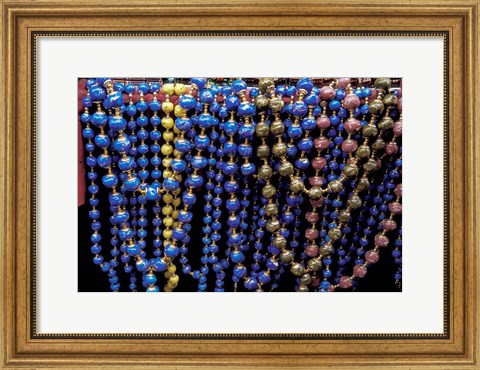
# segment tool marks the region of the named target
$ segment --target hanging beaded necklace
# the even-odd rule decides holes
[[[330,291],[356,288],[369,267],[379,260],[381,249],[390,247],[395,269],[393,284],[401,285],[401,140],[402,124],[400,91],[393,88],[390,78],[377,78],[372,86],[367,80],[344,78],[317,81],[305,78],[282,82],[272,78],[231,80],[219,88],[211,79],[191,78],[188,86],[173,79],[134,83],[98,78],[87,80],[81,116],[85,145],[90,212],[91,244],[94,261],[108,276],[112,292],[121,290],[116,268],[121,263],[130,280],[129,290],[138,291],[137,279],[141,275],[142,288],[149,292],[159,292],[157,272],[163,272],[166,280],[163,291],[172,291],[179,285],[178,264],[186,275],[194,278],[198,291],[225,291],[227,276],[233,283],[233,290],[264,291],[281,290],[284,284],[298,291]],[[101,171],[101,184],[110,190],[107,199],[111,213],[110,262],[104,261],[101,241],[103,212],[97,210],[104,193],[96,182]],[[209,269],[215,272],[215,287],[210,287]],[[202,215],[196,215],[197,206],[203,208]],[[200,261],[191,259],[200,251]]]

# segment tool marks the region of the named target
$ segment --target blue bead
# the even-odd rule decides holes
[[[293,104],[293,108],[292,112],[294,116],[298,117],[302,117],[308,112],[308,108],[304,101],[298,101]]]
[[[256,87],[252,87],[249,92],[249,97],[253,99],[257,97],[259,94],[259,89]]]
[[[186,153],[191,151],[193,145],[192,144],[190,141],[190,140],[183,138],[179,138],[175,143],[175,145],[176,149],[182,153]]]
[[[329,103],[329,108],[334,111],[340,110],[341,104],[339,100],[331,100]],[[332,121],[331,122],[332,124]]]
[[[207,148],[210,143],[210,138],[207,136],[203,134],[204,135],[199,135],[194,138],[194,141],[196,149],[201,150],[203,150]]]
[[[238,278],[242,278],[246,276],[247,272],[247,270],[245,266],[241,265],[236,265],[233,270],[233,275],[237,277]]]
[[[345,90],[341,89],[337,89],[336,94],[335,96],[337,100],[343,100],[345,98],[346,94]]]
[[[207,129],[213,126],[214,119],[213,116],[207,113],[203,113],[199,115],[196,123],[200,128],[204,128]]]
[[[292,126],[288,127],[287,132],[290,138],[298,138],[302,136],[303,132],[302,127],[298,125],[290,125]]]
[[[191,78],[190,80],[191,84],[195,84],[198,88],[200,90],[204,88],[207,82],[206,78],[199,78],[195,77],[197,78]]]
[[[193,96],[189,95],[184,95],[180,97],[179,101],[179,105],[184,109],[188,110],[193,109],[196,105],[196,100]]]
[[[255,278],[249,277],[245,280],[244,284],[245,286],[248,290],[255,290],[258,286],[258,282]]]
[[[96,85],[97,86],[92,86],[89,90],[90,97],[91,97],[93,101],[97,101],[102,100],[106,97],[106,92],[104,88],[100,86]]]
[[[235,95],[228,95],[225,101],[226,107],[228,111],[235,111],[237,110],[239,105],[240,105],[240,99]]]
[[[309,94],[312,90],[313,86],[313,81],[309,78],[303,78],[299,79],[296,85],[296,87],[298,90],[302,89],[308,92]]]
[[[363,89],[363,96],[364,98],[367,97],[371,96],[372,93],[370,88],[367,88]]]
[[[167,244],[165,247],[164,252],[167,257],[172,258],[178,256],[179,252],[179,248],[175,245],[171,244]]]
[[[238,93],[241,91],[243,91],[247,90],[247,86],[246,82],[240,79],[236,79],[232,84],[232,87],[235,92]]]
[[[256,108],[254,104],[249,102],[242,102],[238,107],[238,114],[240,117],[251,116],[255,115],[256,113]]]
[[[141,259],[137,259],[135,264],[138,271],[142,271],[140,272],[147,270],[149,266],[149,264],[147,260],[143,258],[139,258]]]
[[[206,88],[206,89],[201,90],[198,96],[199,96],[199,99],[202,104],[207,104],[209,105],[213,103],[215,95],[211,89]]]

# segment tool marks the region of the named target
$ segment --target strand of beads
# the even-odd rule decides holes
[[[212,240],[210,237],[212,230],[211,226],[212,218],[210,214],[212,207],[211,202],[213,198],[212,191],[214,186],[211,180],[214,176],[212,169],[216,161],[211,155],[208,159],[202,156],[202,151],[207,150],[212,154],[216,149],[206,131],[214,128],[216,122],[214,117],[208,109],[215,102],[215,94],[210,85],[205,85],[205,81],[199,81],[202,87],[198,95],[198,100],[202,105],[203,111],[198,117],[197,124],[201,130],[200,134],[196,135],[194,139],[195,147],[199,154],[192,159],[192,165],[195,170],[200,170],[204,168],[208,165],[210,169],[206,171],[206,176],[208,180],[205,186],[206,192],[204,196],[205,203],[204,208],[205,214],[203,218],[204,224],[203,230],[204,234],[202,241],[204,245],[203,250],[203,255],[201,259],[202,266],[198,280],[198,291],[205,291],[207,288],[207,278],[209,270],[209,256]],[[213,250],[216,250],[216,244],[213,244]],[[212,260],[216,260],[215,255]]]
[[[222,120],[218,126],[221,133],[218,137],[219,146],[216,149],[217,160],[215,166],[218,172],[214,176],[216,183],[214,187],[215,198],[212,199],[212,203],[215,208],[212,212],[213,217],[212,226],[213,231],[211,235],[212,243],[210,247],[211,257],[215,257],[219,250],[217,243],[221,238],[220,230],[222,225],[220,221],[222,214],[221,208],[223,204],[223,200],[221,196],[224,190],[223,187],[224,175],[222,170],[223,168],[224,147],[223,146],[227,139],[225,135],[225,118],[228,117],[228,111],[226,105],[226,96],[230,91],[224,87],[222,87],[223,103],[219,110],[218,114]],[[225,276],[224,267],[228,269],[228,257],[219,261],[213,261],[212,266],[213,271],[216,273],[216,279],[214,291],[219,292],[223,292],[225,283],[224,280]],[[211,166],[212,171],[215,169]],[[228,252],[224,254],[228,256]]]
[[[383,230],[374,237],[374,248],[368,251],[365,255],[366,261],[362,264],[357,264],[354,266],[352,275],[350,276],[343,275],[340,279],[338,284],[331,286],[331,290],[334,290],[338,288],[347,289],[352,287],[352,280],[363,278],[367,273],[368,266],[378,262],[379,258],[379,249],[389,246],[389,238],[385,235],[388,231],[395,230],[396,224],[393,220],[393,215],[401,213],[401,208],[397,204],[400,204],[400,200],[402,193],[402,185],[400,184],[395,187],[395,194],[397,197],[394,202],[389,204],[395,204],[394,206],[389,206],[393,211],[388,220],[386,218],[381,224]]]
[[[85,145],[85,149],[88,154],[86,158],[86,163],[90,168],[87,173],[87,177],[90,182],[90,184],[87,189],[91,196],[89,199],[89,203],[91,207],[89,214],[91,221],[91,228],[93,231],[91,238],[92,245],[90,250],[94,256],[93,260],[95,264],[100,266],[101,270],[109,274],[110,284],[111,291],[118,291],[120,287],[115,273],[114,266],[107,262],[103,262],[103,258],[101,255],[102,247],[100,244],[101,240],[101,236],[99,232],[101,228],[100,215],[100,211],[95,208],[99,205],[99,199],[95,197],[98,194],[99,188],[95,181],[98,175],[95,169],[97,162],[93,154],[95,146],[92,140],[95,135],[93,130],[90,126],[90,124],[92,117],[89,113],[89,109],[92,105],[92,100],[90,96],[89,89],[94,83],[94,80],[87,81],[87,96],[81,100],[84,107],[84,112],[81,116],[81,121],[86,125],[82,132],[82,136],[88,141]]]

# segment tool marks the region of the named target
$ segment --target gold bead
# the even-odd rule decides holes
[[[164,131],[162,135],[163,139],[166,141],[172,141],[174,137],[174,133],[171,131]]]
[[[172,206],[168,205],[167,205],[163,207],[162,208],[162,214],[165,216],[171,215],[173,210]]]
[[[166,227],[170,227],[173,226],[173,222],[174,222],[173,218],[168,216],[168,217],[163,218],[163,223]]]
[[[167,83],[162,85],[161,90],[164,94],[171,95],[173,95],[175,92],[175,88],[173,83]]]
[[[162,126],[166,129],[170,129],[174,128],[174,121],[171,117],[167,116],[163,118],[162,118],[161,122]]]
[[[175,116],[180,118],[181,117],[184,115],[185,111],[180,105],[176,105],[174,109],[174,114]]]
[[[172,158],[164,158],[162,161],[162,165],[165,167],[169,167],[171,166]]]
[[[163,173],[163,177],[166,178],[170,178],[172,175],[173,173],[174,172],[169,169],[165,169]]]
[[[171,229],[164,229],[162,233],[162,234],[165,239],[171,239],[172,237],[172,233],[173,233]],[[167,240],[165,240],[164,243],[167,242],[166,244],[169,244],[169,241]]]
[[[168,271],[173,274],[176,272],[176,266],[174,264],[170,264],[167,268]]]
[[[173,205],[176,207],[180,206],[181,202],[181,199],[179,198],[175,198],[173,201]]]
[[[179,96],[185,93],[186,91],[186,87],[185,85],[181,83],[177,83],[176,85],[175,83],[174,90],[175,94]]]
[[[161,146],[161,153],[164,155],[171,155],[173,152],[173,146],[169,144],[165,144]]]
[[[173,195],[168,193],[167,193],[163,195],[162,200],[166,203],[168,204],[172,202],[173,200]]]

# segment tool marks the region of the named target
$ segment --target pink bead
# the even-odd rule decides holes
[[[399,100],[398,98],[397,109],[400,111],[402,111],[402,98],[400,98]]]
[[[339,282],[339,287],[343,289],[347,289],[352,287],[352,281],[348,278],[350,277],[345,276],[341,276]]]
[[[346,164],[351,164],[355,162],[355,158],[354,157],[350,157],[352,158],[349,158],[346,160]]]
[[[316,277],[312,277],[312,282],[311,280],[310,286],[315,287],[313,288],[319,287],[320,283],[320,279],[317,275]]]
[[[310,202],[312,206],[312,207],[317,208],[321,207],[323,205],[324,199],[323,197],[317,200],[310,200]]]
[[[398,94],[398,98],[401,98],[402,96],[402,89],[401,87],[399,88],[397,90]],[[402,85],[402,81],[400,84],[400,86]]]
[[[395,137],[399,137],[402,136],[402,121],[396,121],[393,128],[393,132]]]
[[[317,257],[318,255],[319,248],[318,245],[314,244],[310,244],[306,246],[305,251],[305,252],[307,255],[308,256],[314,258],[312,257]]]
[[[344,127],[345,129],[348,133],[353,134],[357,132],[361,127],[361,125],[360,121],[354,118],[350,118],[344,123]]]
[[[351,139],[348,139],[344,140],[341,146],[343,151],[348,154],[352,153],[357,149],[358,145],[356,140]]]
[[[369,100],[370,102],[374,100],[377,97],[378,93],[377,95],[377,90],[375,89],[371,89],[371,94],[369,98]]]
[[[393,202],[395,203],[390,203],[388,206],[390,213],[394,214],[400,214],[402,211],[402,204],[397,202]]]
[[[372,250],[370,250],[365,253],[365,260],[370,263],[373,264],[377,262],[378,262],[379,258],[379,254],[376,252]]]
[[[331,284],[327,289],[328,292],[333,292],[334,290],[333,286]]]
[[[389,238],[386,236],[379,233],[375,236],[374,241],[375,245],[379,247],[385,247],[387,246],[389,242]]]
[[[319,219],[319,214],[316,212],[307,212],[305,218],[309,223],[316,223]]]
[[[380,159],[376,159],[378,160],[375,160],[376,165],[376,169],[379,170],[381,168],[382,164],[381,160]]]
[[[319,176],[314,176],[309,178],[309,184],[312,186],[316,186],[321,187],[323,184],[323,178]]]
[[[329,127],[330,125],[330,119],[329,117],[325,115],[322,115],[316,119],[316,125],[321,129],[325,129]]]
[[[317,239],[319,234],[318,230],[314,229],[312,229],[308,228],[305,232],[305,236],[307,239],[312,241],[313,240]]]
[[[354,94],[348,94],[344,99],[343,104],[344,108],[349,109],[347,110],[354,109],[360,106],[360,100],[358,96]]]
[[[351,82],[351,78],[339,78],[337,84],[337,86],[341,89],[345,89]]]
[[[320,96],[322,100],[329,100],[333,99],[335,95],[335,91],[332,87],[328,86],[323,86],[320,90]]]
[[[367,268],[362,265],[357,264],[356,266],[355,264],[353,271],[353,275],[357,278],[363,278],[367,273]]]
[[[321,157],[317,157],[313,159],[312,160],[312,166],[314,169],[319,171],[323,169],[325,166],[327,162],[327,161],[325,158]]]
[[[384,219],[381,223],[383,229],[387,231],[395,230],[397,228],[397,224],[394,220]]]
[[[399,149],[397,144],[394,142],[390,142],[386,144],[385,151],[388,155],[393,155],[397,153]]]
[[[329,144],[329,140],[325,137],[321,136],[323,137],[316,138],[314,141],[314,145],[317,150],[323,150],[327,148]]]
[[[402,195],[402,184],[398,184],[395,189],[394,192],[397,197],[401,197]]]

